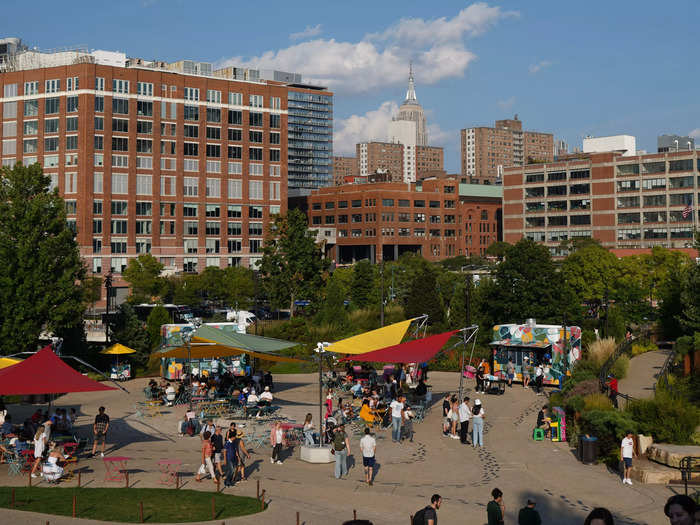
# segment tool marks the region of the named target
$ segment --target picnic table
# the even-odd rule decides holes
[[[105,481],[125,481],[126,477],[126,472],[128,461],[133,458],[121,456],[111,456],[109,457],[104,457],[103,462],[105,466]]]

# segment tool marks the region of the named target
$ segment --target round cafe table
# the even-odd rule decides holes
[[[105,481],[126,481],[127,469],[128,461],[133,458],[121,456],[111,456],[102,458],[105,466]]]

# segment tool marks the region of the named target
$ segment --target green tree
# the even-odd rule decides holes
[[[376,278],[374,265],[369,260],[365,259],[354,264],[352,271],[352,281],[350,291],[351,302],[354,308],[364,308],[374,303],[373,296],[376,289],[375,282]]]
[[[679,317],[680,324],[686,335],[692,335],[696,332],[700,332],[700,265],[693,263],[686,273],[682,283],[680,298],[683,308],[682,313]],[[694,248],[700,252],[700,232],[695,232]]]
[[[601,301],[604,297],[616,283],[620,273],[617,257],[597,243],[591,242],[577,249],[564,260],[561,271],[570,289],[583,301]]]
[[[127,267],[122,274],[125,281],[128,282],[131,288],[131,293],[129,300],[132,304],[149,303],[153,301],[154,296],[158,296],[160,289],[160,275],[164,267],[155,257],[150,254],[143,254],[135,258],[129,259]]]
[[[298,209],[291,209],[286,216],[279,215],[275,216],[266,236],[262,258],[259,266],[263,279],[263,284],[272,304],[278,308],[288,303],[290,310],[290,316],[294,316],[294,301],[300,299],[314,300],[322,288],[326,266],[320,247],[316,243],[315,234],[309,230],[306,215]]]
[[[80,284],[86,276],[73,231],[67,225],[64,201],[58,195],[57,190],[49,191],[50,178],[44,175],[38,163],[27,167],[18,164],[13,168],[3,167],[0,172],[0,270],[0,355],[36,349],[41,331],[45,329],[60,337],[66,336],[82,329],[82,318],[85,307],[85,292]]]
[[[529,239],[523,239],[506,250],[505,260],[496,267],[493,280],[487,280],[479,285],[482,289],[479,305],[486,325],[485,330],[490,330],[492,325],[510,322],[522,322],[528,318],[534,318],[540,323],[561,323],[565,314],[570,322],[580,318],[580,306],[575,294],[568,288],[561,273],[557,271],[547,247],[540,245]]]
[[[315,319],[318,324],[328,324],[340,326],[344,326],[347,320],[347,314],[344,302],[346,297],[343,291],[342,283],[340,277],[336,277],[337,272],[333,272],[335,273],[329,278],[325,287],[322,301],[320,309]]]
[[[510,244],[506,242],[502,241],[497,241],[488,246],[486,251],[486,255],[496,257],[501,260],[505,257],[507,250],[510,246]]]
[[[240,309],[248,309],[253,303],[256,285],[253,271],[247,268],[241,267],[229,267],[223,270],[223,285],[225,292],[224,299],[229,306],[236,306]]]
[[[161,339],[161,326],[170,323],[170,316],[166,309],[160,304],[155,306],[149,314],[147,320],[146,325],[149,341],[149,346],[151,350],[160,345]]]
[[[111,342],[116,343],[120,343],[131,348],[137,352],[133,356],[139,363],[144,364],[148,361],[151,349],[150,345],[149,334],[143,324],[136,315],[132,306],[128,303],[123,303],[118,309],[112,324],[111,337]]]
[[[431,266],[426,266],[416,274],[409,288],[405,303],[405,314],[407,318],[414,318],[424,314],[428,314],[428,320],[429,324],[439,327],[444,323],[444,309],[439,294],[436,293],[437,285],[436,271]]]

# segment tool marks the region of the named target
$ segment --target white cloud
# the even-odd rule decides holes
[[[402,19],[380,33],[368,34],[356,42],[343,42],[332,39],[318,39],[298,43],[286,48],[267,51],[256,57],[234,57],[221,61],[220,65],[283,70],[302,73],[307,82],[325,85],[338,92],[353,93],[368,92],[380,87],[403,85],[406,81],[409,60],[413,60],[415,75],[419,84],[434,84],[445,78],[462,76],[471,62],[477,57],[464,47],[464,39],[482,34],[504,18],[517,16],[516,12],[504,11],[499,7],[492,7],[484,3],[476,3],[460,11],[455,17],[427,20],[419,18]]]
[[[322,26],[320,23],[314,26],[307,25],[303,31],[290,34],[290,39],[294,40],[310,38],[319,35],[322,31]]]
[[[452,130],[444,130],[436,123],[428,124],[428,141],[430,146],[446,147],[446,145],[454,143],[459,136],[459,132]]]
[[[700,128],[695,128],[697,129],[692,130],[689,134],[690,137],[696,139],[696,140],[700,140]]]
[[[509,110],[513,108],[516,102],[516,100],[515,96],[512,96],[507,99],[498,101],[497,104],[501,110],[505,111]]]
[[[550,67],[552,64],[552,62],[547,60],[543,60],[535,64],[531,64],[528,69],[530,74],[535,74],[545,69]]]
[[[344,119],[335,119],[334,142],[334,154],[355,156],[356,150],[355,145],[360,142],[371,141],[387,141],[388,124],[393,116],[398,112],[398,105],[392,101],[385,101],[377,109],[369,111],[362,115],[352,115]]]

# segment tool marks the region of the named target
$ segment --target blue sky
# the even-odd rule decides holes
[[[527,129],[551,132],[571,145],[580,145],[583,135],[633,134],[637,137],[638,148],[654,152],[658,133],[694,134],[700,140],[700,111],[697,25],[700,14],[700,1],[680,0],[666,6],[658,1],[514,2],[473,3],[444,0],[439,2],[383,1],[328,2],[324,1],[249,3],[229,1],[135,0],[109,3],[74,0],[70,9],[40,0],[30,3],[4,0],[0,35],[18,37],[42,49],[84,44],[93,49],[121,50],[132,56],[169,61],[184,59],[267,67],[301,72],[305,78],[325,83],[335,91],[336,153],[352,152],[358,140],[385,139],[386,121],[404,97],[409,59],[415,63],[418,98],[427,112],[432,144],[444,146],[447,171],[459,172],[459,130],[518,114]],[[29,9],[38,15],[27,17]]]

